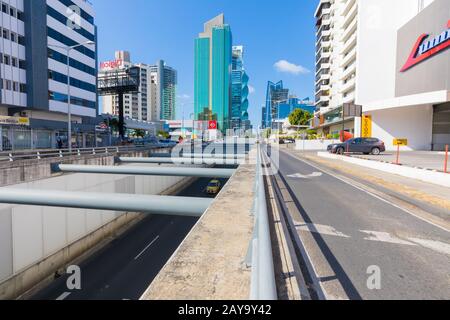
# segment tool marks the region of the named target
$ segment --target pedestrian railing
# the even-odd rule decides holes
[[[250,242],[245,264],[246,263],[247,267],[251,267],[251,292],[250,299],[255,300],[277,300],[277,293],[275,279],[272,248],[271,241],[269,219],[265,186],[264,179],[264,159],[262,147],[258,145],[257,165],[256,165],[255,194],[253,212],[255,219],[255,223],[252,240]]]
[[[122,153],[136,151],[141,151],[154,149],[158,149],[158,147],[152,146],[120,146],[116,147],[88,148],[73,148],[72,150],[66,149],[62,149],[58,150],[54,149],[46,150],[40,150],[30,151],[30,150],[14,152],[0,152],[0,162],[13,162],[23,160],[37,160],[55,158],[80,157],[84,156],[93,155],[104,155]]]

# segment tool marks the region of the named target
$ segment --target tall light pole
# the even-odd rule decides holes
[[[49,47],[52,47],[61,49],[66,51],[67,74],[68,98],[67,96],[68,112],[68,147],[70,153],[72,150],[72,126],[71,103],[71,95],[70,72],[70,53],[72,50],[82,46],[89,45],[95,45],[95,41],[88,41],[83,43],[71,46],[65,46],[53,45],[49,44]]]

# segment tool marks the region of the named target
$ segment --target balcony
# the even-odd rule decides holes
[[[356,77],[352,77],[354,78],[350,78],[344,82],[341,89],[341,93],[345,95],[347,93],[355,89],[356,83]]]
[[[352,92],[343,97],[343,103],[353,103],[355,100],[355,94],[356,93]]]
[[[322,74],[316,77],[316,84],[317,84],[321,81],[326,80],[330,80],[330,75],[328,74]]]
[[[344,29],[348,29],[347,28],[353,21],[353,20],[357,15],[358,10],[358,6],[356,5],[355,4],[345,16],[344,14],[343,27]]]
[[[348,0],[343,9],[342,15],[345,16],[347,15],[354,5],[356,5],[356,0]]]
[[[355,46],[353,49],[344,56],[342,61],[341,66],[345,66],[350,65],[355,59],[356,61],[356,57],[357,51]]]
[[[345,42],[355,33],[357,29],[358,19],[356,16],[353,21],[350,24],[345,30],[342,35],[341,41],[344,42]]]
[[[345,80],[349,78],[352,74],[356,72],[356,63],[353,63],[350,65],[345,69],[344,70],[342,74],[341,80]]]
[[[355,47],[357,43],[357,36],[355,32],[347,41],[346,41],[342,48],[342,50],[341,52],[344,56],[354,48],[356,48]]]

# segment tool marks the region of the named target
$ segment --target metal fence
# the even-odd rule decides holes
[[[63,142],[63,146],[67,147],[68,145],[67,132],[61,131],[37,129],[32,129],[27,127],[15,126],[0,126],[0,151],[14,151],[27,150],[50,149],[58,149],[58,137]],[[74,147],[82,148],[105,147],[111,145],[111,136],[107,133],[84,133],[74,132],[72,138],[72,143]]]
[[[246,262],[247,266],[251,266],[252,270],[251,281],[251,294],[250,299],[255,300],[277,300],[277,292],[275,278],[273,258],[267,202],[264,178],[265,173],[263,167],[266,167],[264,153],[261,146],[258,144],[258,150],[256,172],[254,208],[255,222],[253,237],[249,246]]]

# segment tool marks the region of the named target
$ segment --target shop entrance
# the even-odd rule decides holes
[[[433,151],[443,151],[446,145],[450,145],[450,102],[434,106],[433,123]]]

